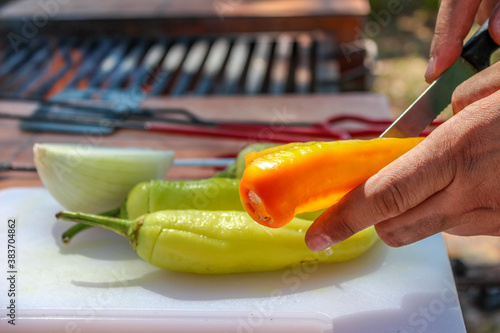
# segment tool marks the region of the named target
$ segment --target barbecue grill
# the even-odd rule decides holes
[[[367,75],[369,68],[362,66],[341,72],[341,65],[344,61],[333,36],[322,33],[305,32],[301,33],[271,33],[228,35],[211,37],[205,36],[192,36],[153,38],[142,38],[103,36],[96,37],[39,36],[26,45],[14,45],[6,38],[0,39],[0,90],[5,97],[32,99],[69,98],[77,96],[88,98],[96,94],[116,96],[117,93],[148,96],[188,96],[279,94],[333,93],[343,90],[343,84]]]
[[[103,89],[107,91],[138,90],[149,96],[217,95],[244,94],[326,93],[353,90],[360,91],[369,89],[368,76],[376,48],[356,39],[362,34],[364,16],[368,13],[368,3],[363,0],[350,1],[300,0],[283,2],[278,0],[219,1],[173,0],[148,0],[137,2],[102,0],[42,1],[25,0],[12,2],[0,9],[0,31],[4,32],[0,44],[0,88],[3,94],[19,97],[52,97],[64,90]]]
[[[227,2],[148,0],[144,2],[99,1],[39,2],[24,0],[10,3],[0,10],[0,28],[4,33],[0,40],[0,99],[38,102],[39,106],[30,118],[22,118],[21,129],[33,131],[85,132],[97,128],[87,126],[62,124],[54,121],[56,116],[77,119],[100,112],[125,121],[132,110],[142,113],[139,107],[146,98],[202,98],[222,96],[302,95],[331,94],[347,91],[364,91],[368,89],[371,69],[376,53],[376,47],[367,41],[356,40],[356,35],[362,27],[362,19],[368,8],[365,1],[294,1],[288,2],[251,0],[232,5],[230,11]],[[66,103],[64,109],[54,107],[54,102]],[[101,128],[97,129],[101,134],[112,133]]]

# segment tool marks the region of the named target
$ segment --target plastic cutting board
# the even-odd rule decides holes
[[[462,333],[465,329],[442,236],[438,235],[410,246],[396,249],[387,247],[381,242],[360,258],[341,264],[314,265],[273,272],[206,276],[164,271],[149,265],[138,258],[124,238],[104,230],[91,229],[78,236],[68,245],[63,245],[60,240],[61,233],[71,224],[56,220],[53,215],[62,208],[43,188],[15,189],[0,191],[0,308],[0,332],[122,332],[223,332],[352,333],[381,332],[408,333],[419,332]],[[6,247],[7,241],[7,222],[9,218],[16,218],[16,326],[8,325],[7,308],[9,302]]]

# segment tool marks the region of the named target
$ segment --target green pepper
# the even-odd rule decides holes
[[[215,178],[181,181],[172,181],[154,180],[147,182],[140,183],[133,188],[129,193],[126,199],[119,209],[108,212],[100,215],[119,217],[126,219],[134,219],[145,214],[163,210],[186,210],[193,209],[213,211],[229,211],[233,210],[244,211],[238,194],[239,179]],[[70,228],[62,236],[63,243],[68,243],[74,235],[90,227],[81,223]]]
[[[130,192],[124,204],[121,208],[119,216],[123,218],[134,219],[145,214],[163,210],[190,210],[227,211],[236,210],[243,211],[244,209],[239,198],[238,188],[239,184],[239,180],[235,179],[219,178],[208,178],[210,179],[179,181],[167,181],[155,180],[138,184]]]
[[[308,264],[338,262],[352,259],[362,254],[372,246],[378,238],[373,227],[364,230],[322,252],[314,252],[308,249],[304,241],[305,233],[311,222],[297,218],[282,228],[276,229],[265,228],[254,221],[244,212],[232,212],[189,210],[165,210],[141,216],[135,220],[131,220],[65,211],[58,213],[57,218],[106,228],[126,237],[133,248],[142,259],[156,266],[167,270],[207,274],[235,273],[276,270],[290,266]]]
[[[184,181],[167,181],[155,180],[138,184],[130,191],[127,198],[119,209],[108,212],[100,215],[114,216],[126,219],[134,219],[142,215],[163,210],[190,210],[194,209],[212,211],[244,211],[244,208],[239,197],[239,179],[215,178]],[[89,225],[81,224],[77,224],[63,233],[62,238],[63,242],[67,244],[78,233],[90,227]],[[300,214],[297,217],[308,220],[315,220],[324,210],[320,211]]]
[[[238,185],[235,188],[236,192],[234,199],[229,197],[229,201],[217,204],[216,201],[226,199],[224,194],[217,198],[213,198],[213,190],[217,191],[217,188],[225,188],[224,180],[218,183],[213,183],[207,179],[202,180],[182,182],[158,181],[154,181],[154,185],[147,182],[139,184],[129,193],[126,201],[118,208],[114,210],[100,214],[106,216],[115,216],[132,219],[146,213],[166,209],[192,209],[194,208],[208,210],[244,210],[239,200]],[[240,151],[237,156],[234,163],[230,165],[224,170],[214,175],[212,179],[227,178],[239,180],[242,176],[245,166],[245,157],[247,153],[260,151],[277,145],[273,143],[256,143],[247,146]],[[90,226],[82,224],[78,224],[65,231],[62,236],[62,241],[67,244],[75,235],[84,230],[89,228]],[[149,205],[149,194],[156,198],[159,196],[154,191],[161,191],[164,199],[169,200],[158,205]],[[233,189],[233,184],[227,184],[229,190]],[[133,212],[130,216],[128,205]],[[187,197],[193,197],[191,202]],[[128,202],[134,202],[134,204],[128,204]],[[161,185],[160,182],[166,182]],[[149,188],[145,188],[149,184]]]
[[[277,146],[277,144],[273,143],[256,143],[247,146],[240,151],[237,156],[234,163],[228,166],[226,169],[215,174],[213,177],[218,178],[233,178],[240,179],[242,176],[246,165],[245,158],[248,153],[261,151],[262,150]]]
[[[244,208],[239,197],[239,179],[213,178],[194,181],[163,181],[155,180],[138,184],[132,189],[120,210],[119,217],[127,219],[134,219],[142,215],[163,210],[191,210],[189,209],[216,211],[244,211]],[[296,215],[300,218],[308,220],[315,220],[324,210]]]

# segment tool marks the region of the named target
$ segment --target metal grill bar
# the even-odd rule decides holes
[[[38,98],[42,98],[73,66],[73,60],[71,57],[71,50],[75,47],[76,41],[75,39],[70,39],[67,43],[62,45],[58,50],[53,59],[53,61],[50,65],[43,68],[40,74],[40,79],[34,79],[30,84],[19,89],[16,95],[27,96],[32,96]],[[86,45],[83,45],[82,49],[85,49]]]
[[[129,77],[133,71],[137,66],[147,46],[146,42],[141,40],[134,46],[131,49],[128,53],[119,64],[119,65],[113,73],[109,79],[109,83],[107,84],[107,88],[112,89],[116,89],[120,88],[124,81]]]
[[[256,43],[255,50],[248,69],[248,74],[246,78],[245,89],[245,93],[250,94],[258,94],[263,90],[263,86],[267,70],[270,66],[268,65],[272,58],[270,57],[272,48],[272,41],[270,36],[263,35],[258,38]]]
[[[194,94],[199,95],[207,95],[212,87],[217,76],[220,72],[227,60],[228,54],[229,56],[230,42],[225,38],[218,38],[213,44],[210,50],[203,68],[199,83],[197,88],[194,92]]]
[[[88,53],[84,51],[82,52],[85,56],[83,58],[84,60],[80,67],[76,69],[76,74],[71,82],[66,86],[69,88],[74,88],[80,82],[90,76],[97,66],[112,49],[116,45],[117,41],[112,39],[106,40],[102,38],[95,42],[97,44],[93,49],[88,51]]]
[[[129,89],[138,90],[147,85],[148,80],[149,80],[153,73],[155,68],[164,56],[168,46],[168,40],[164,40],[153,44],[149,49],[145,55],[142,63],[138,67],[132,77],[129,87]]]
[[[33,51],[34,50],[39,48],[42,44],[42,39],[36,39],[31,43],[32,47],[27,47],[23,48],[17,52],[13,52],[12,50],[6,54],[6,59],[2,63],[0,67],[0,75],[3,76],[9,74],[18,68],[22,63],[26,63]],[[6,40],[2,43],[6,50],[11,49],[9,44]]]
[[[17,66],[17,69],[11,73],[8,73],[7,78],[3,83],[0,88],[0,90],[5,91],[11,91],[15,94],[16,87],[20,85],[27,80],[31,80],[33,76],[36,76],[37,70],[41,62],[50,57],[51,52],[49,44],[43,44],[42,47],[30,54],[28,60],[22,63],[22,66]],[[16,55],[12,55],[13,58]]]
[[[170,82],[175,73],[182,64],[187,53],[188,47],[188,41],[184,39],[171,46],[167,53],[160,66],[160,71],[158,76],[153,85],[151,94],[154,96],[159,95],[162,93]]]
[[[192,46],[188,53],[181,69],[180,76],[177,83],[171,93],[172,96],[179,96],[185,94],[186,91],[193,78],[200,69],[206,57],[209,47],[208,41],[204,40],[199,40]]]
[[[332,39],[326,39],[323,43],[319,43],[317,52],[319,61],[317,62],[316,71],[316,84],[315,91],[322,93],[335,92],[339,90],[340,70],[340,66],[339,62],[336,58],[331,56],[331,55],[336,53],[336,46]]]
[[[302,94],[308,93],[312,89],[311,84],[312,86],[311,54],[312,54],[313,41],[310,36],[305,34],[298,37],[297,45],[297,65],[295,71],[295,88],[297,93]]]
[[[243,37],[238,38],[232,48],[229,57],[227,65],[225,69],[224,75],[224,79],[223,83],[218,90],[220,94],[233,94],[238,93],[239,83],[244,72],[246,62],[249,57],[251,51],[251,47],[248,38],[243,36]]]
[[[91,88],[98,88],[111,74],[120,64],[131,42],[128,40],[118,44],[111,52],[100,64],[99,69],[94,75],[90,81],[89,86]]]
[[[275,53],[275,57],[274,64],[271,75],[270,92],[273,94],[283,94],[286,90],[286,84],[288,79],[293,49],[293,41],[291,36],[285,34],[279,36],[277,42]]]

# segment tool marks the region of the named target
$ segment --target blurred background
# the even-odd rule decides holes
[[[387,96],[393,118],[407,108],[427,87],[424,77],[439,4],[437,0],[412,1],[372,0],[301,1],[297,0],[227,0],[185,1],[80,0],[14,1],[0,0],[0,27],[5,33],[0,44],[0,90],[2,95],[35,100],[46,97],[64,102],[68,98],[90,98],[81,94],[84,89],[96,93],[104,100],[127,96],[129,105],[136,105],[146,97],[170,98],[227,96],[312,95],[351,93],[375,93]],[[500,298],[499,279],[500,245],[497,239],[486,237],[461,238],[445,236],[453,267],[468,331],[476,333],[500,332]],[[43,130],[46,123],[26,122],[24,130]],[[47,114],[47,110],[39,110],[38,116]],[[65,131],[69,128],[50,128]]]
[[[423,78],[427,65],[437,12],[439,7],[439,0],[427,0],[419,2],[407,1],[401,13],[388,23],[385,28],[380,29],[380,33],[372,37],[378,46],[378,59],[374,71],[374,83],[373,90],[385,95],[389,98],[393,112],[396,114],[407,108],[422,92],[427,86]],[[384,0],[370,0],[371,12],[368,18],[368,22],[376,22],[376,14],[386,9],[388,1]]]

